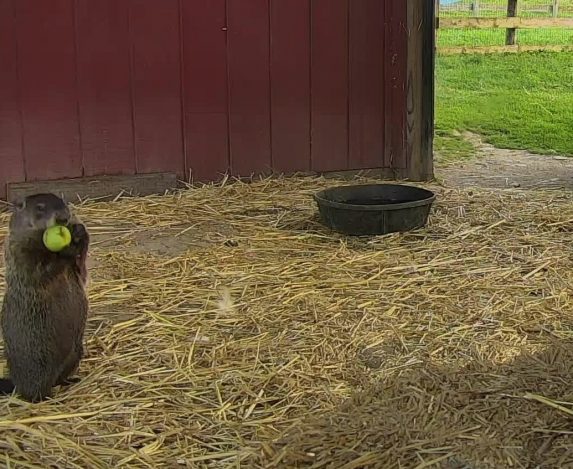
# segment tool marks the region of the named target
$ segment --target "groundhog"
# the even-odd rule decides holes
[[[0,394],[9,394],[14,391],[27,401],[36,402],[51,397],[53,386],[69,384],[77,380],[67,380],[76,372],[83,355],[83,338],[88,308],[88,300],[85,290],[87,279],[86,259],[89,243],[89,235],[85,227],[71,212],[67,204],[60,198],[52,194],[36,194],[28,197],[14,205],[9,225],[9,232],[5,247],[6,285],[1,314],[1,325],[4,342],[4,348],[10,378],[0,380]],[[43,245],[43,231],[56,224],[68,226],[72,236],[71,245],[54,254]]]

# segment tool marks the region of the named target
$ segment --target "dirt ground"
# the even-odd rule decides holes
[[[573,158],[561,156],[539,155],[520,150],[513,150],[499,149],[483,142],[479,136],[465,132],[463,137],[474,145],[476,152],[476,157],[470,160],[442,165],[436,164],[436,177],[446,185],[452,187],[514,188],[531,189],[560,189],[573,190]]]

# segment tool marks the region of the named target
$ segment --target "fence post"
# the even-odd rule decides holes
[[[552,15],[555,19],[556,18],[558,17],[559,5],[559,0],[553,0],[552,9]]]
[[[515,45],[516,41],[516,28],[507,28],[506,37],[506,45]],[[507,17],[517,17],[517,0],[508,0]]]
[[[480,8],[480,1],[478,0],[474,0],[471,6],[472,6],[472,12],[473,16],[477,17],[479,16]]]

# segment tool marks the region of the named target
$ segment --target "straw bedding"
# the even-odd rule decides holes
[[[87,336],[87,357],[80,369],[81,383],[57,391],[54,401],[32,406],[12,397],[0,400],[0,466],[14,468],[162,468],[195,467],[438,468],[573,467],[573,370],[573,324],[571,232],[573,228],[573,200],[569,192],[460,190],[430,185],[440,195],[427,228],[407,234],[352,240],[326,231],[317,220],[311,193],[336,181],[311,178],[292,178],[204,187],[159,197],[126,198],[107,203],[85,203],[76,208],[92,232],[90,300],[92,307]],[[7,216],[0,216],[0,239],[5,238]]]

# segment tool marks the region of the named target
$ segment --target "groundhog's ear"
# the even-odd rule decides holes
[[[19,197],[12,201],[12,211],[17,212],[15,211],[20,211],[24,209],[26,204],[25,198]]]

